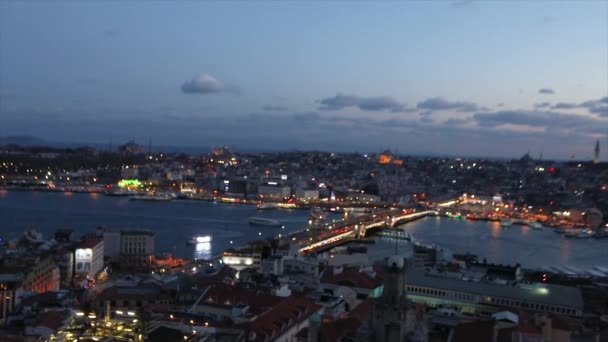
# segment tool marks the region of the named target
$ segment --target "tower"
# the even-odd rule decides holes
[[[600,151],[599,140],[600,139],[596,140],[596,143],[594,151],[594,161],[593,159],[594,164],[598,164],[600,160]]]
[[[407,341],[407,299],[406,282],[407,260],[401,256],[396,255],[389,258],[385,258],[384,265],[384,280],[383,293],[376,301],[374,306],[373,319],[374,341],[403,342]]]

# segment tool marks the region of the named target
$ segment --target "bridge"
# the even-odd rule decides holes
[[[324,251],[348,242],[365,237],[369,230],[388,228],[394,228],[395,226],[419,219],[428,215],[437,213],[434,211],[428,210],[417,212],[412,209],[397,210],[396,208],[383,211],[359,216],[334,222],[324,229],[308,229],[305,231],[298,232],[289,236],[292,243],[300,243],[304,246],[299,250],[299,254],[312,254]]]

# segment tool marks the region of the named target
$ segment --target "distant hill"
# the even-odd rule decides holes
[[[46,146],[50,145],[48,142],[42,139],[30,136],[6,136],[0,137],[0,146],[10,145],[31,146]]]

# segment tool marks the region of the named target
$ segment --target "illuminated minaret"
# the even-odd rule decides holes
[[[598,164],[600,160],[600,149],[599,140],[597,140],[596,143],[594,151],[594,164]]]

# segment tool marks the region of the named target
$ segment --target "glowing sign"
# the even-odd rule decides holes
[[[137,179],[123,179],[118,182],[118,186],[122,188],[137,188],[145,186]]]

